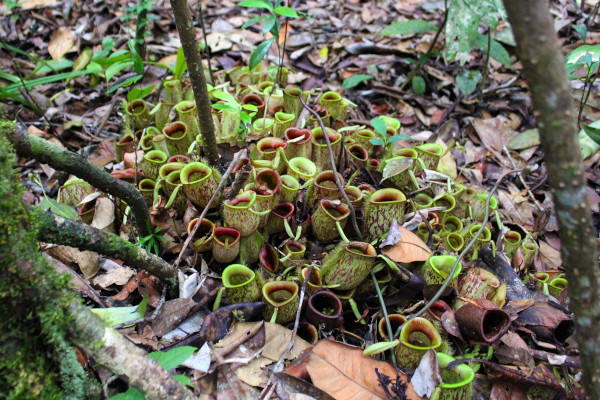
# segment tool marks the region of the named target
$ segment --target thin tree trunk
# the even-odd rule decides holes
[[[210,164],[214,167],[219,167],[219,157],[212,119],[211,112],[211,107],[209,99],[201,56],[196,38],[196,34],[187,0],[171,0],[171,4],[175,18],[176,26],[179,34],[190,76],[199,119],[199,124],[203,141],[203,145],[204,153]]]
[[[39,223],[38,240],[50,243],[75,247],[81,250],[93,251],[105,255],[121,260],[128,266],[141,270],[145,270],[163,281],[177,278],[177,270],[163,259],[136,246],[114,234],[97,229],[82,223],[65,218],[49,212],[40,211],[37,207],[31,210],[36,216]]]
[[[600,399],[600,330],[597,325],[600,318],[600,273],[596,252],[596,244],[577,133],[576,122],[562,55],[559,49],[552,17],[549,12],[547,0],[503,0],[516,38],[518,50],[532,98],[550,183],[552,189],[555,209],[558,220],[562,259],[568,277],[571,308],[575,316],[577,335],[582,362],[586,395],[591,399]]]
[[[62,148],[48,141],[29,134],[22,127],[16,126],[12,135],[8,135],[8,139],[13,145],[17,153],[24,157],[33,159],[74,175],[86,181],[99,190],[124,200],[129,206],[134,216],[139,235],[143,237],[150,234],[149,228],[150,218],[148,208],[142,195],[134,186],[124,181],[117,179],[107,172],[93,165],[80,155]]]

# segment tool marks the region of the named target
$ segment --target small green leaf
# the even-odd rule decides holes
[[[426,87],[426,83],[424,79],[420,76],[416,76],[412,78],[411,83],[413,92],[418,95],[422,95],[425,93]]]
[[[537,129],[529,129],[518,134],[510,139],[507,146],[508,150],[521,150],[533,147],[534,146],[540,145],[540,140],[539,133]]]
[[[134,65],[134,60],[129,60],[131,61],[124,61],[115,63],[108,67],[105,73],[106,81],[109,82],[113,77],[113,76],[124,69]]]
[[[490,45],[490,57],[503,64],[504,66],[509,67],[512,65],[510,55],[506,49],[497,41],[491,38]],[[487,36],[482,34],[478,34],[477,40],[475,42],[475,46],[480,49],[483,53],[487,53],[487,48],[488,40]]]
[[[251,70],[257,66],[263,60],[275,39],[275,36],[258,45],[252,53],[250,57],[249,66]]]
[[[385,124],[381,119],[378,118],[374,118],[370,120],[373,127],[376,131],[378,133],[385,138],[386,136],[387,138],[387,128]]]
[[[136,87],[130,90],[127,96],[128,103],[129,102],[130,102],[137,99],[142,99],[146,97],[151,94],[153,89],[154,89],[155,85],[148,85],[150,86],[140,87]]]
[[[480,71],[476,70],[468,71],[470,70],[463,70],[457,75],[456,79],[456,84],[464,96],[467,96],[475,91],[480,80],[481,80],[482,76]]]
[[[263,8],[268,10],[272,12],[273,11],[273,7],[271,3],[266,1],[258,0],[245,0],[237,4],[240,6],[245,7]]]
[[[394,135],[387,139],[387,144],[391,144],[396,142],[400,140],[410,140],[412,139],[411,136],[407,135]]]
[[[277,21],[277,17],[274,15],[272,15],[267,18],[266,19],[263,24],[262,31],[263,35],[266,35],[275,25]]]
[[[191,382],[191,380],[188,376],[177,374],[179,375],[174,375],[173,378],[179,383],[183,385],[188,386],[194,388],[194,386]]]
[[[297,12],[293,9],[289,7],[281,6],[283,7],[278,7],[273,10],[275,14],[276,14],[291,18],[298,18],[299,16]]]
[[[117,89],[121,87],[125,87],[131,85],[140,80],[140,79],[144,76],[140,74],[129,78],[124,81],[121,83],[114,85],[108,89],[107,94],[109,94],[117,90]]]
[[[247,21],[243,24],[241,28],[243,29],[247,29],[250,26],[267,18],[266,16],[257,16]]]
[[[600,145],[600,128],[593,127],[589,125],[583,125],[583,128],[585,132],[596,144]]]
[[[346,90],[354,87],[365,81],[373,79],[373,76],[366,74],[356,74],[344,80],[343,84],[342,85],[342,89]]]
[[[120,393],[107,399],[108,400],[145,400],[145,395],[136,388],[132,386],[125,392],[124,393]]]
[[[147,354],[152,358],[158,362],[162,366],[167,370],[172,369],[180,365],[188,359],[197,349],[197,348],[190,346],[180,346],[164,352],[157,351]]]
[[[391,349],[397,346],[399,342],[396,340],[389,342],[379,342],[371,345],[366,348],[363,352],[364,355],[370,355],[379,354]]]
[[[382,139],[378,138],[371,138],[370,141],[370,143],[376,146],[384,145],[384,141]]]
[[[183,46],[178,49],[177,55],[174,74],[176,79],[180,79],[183,74],[187,69],[187,65],[184,54],[183,50]]]
[[[49,210],[53,213],[64,217],[69,219],[78,220],[78,215],[77,210],[73,207],[63,203],[58,203],[56,200],[46,197],[40,202],[39,207],[44,210]]]
[[[397,22],[393,24],[388,26],[382,30],[380,34],[385,36],[388,35],[396,35],[413,34],[424,33],[430,31],[437,31],[438,27],[435,25],[423,20],[411,20],[409,21],[405,21]]]
[[[587,34],[587,29],[586,25],[573,25],[573,30],[575,30],[579,35],[582,39],[584,43],[586,42]]]
[[[145,307],[140,307],[144,301],[148,302],[145,297],[144,300],[138,306],[122,307],[98,308],[90,310],[101,318],[108,326],[112,326],[142,318],[145,316],[139,311],[143,308],[145,312]]]
[[[257,112],[258,110],[257,106],[256,106],[252,104],[246,104],[241,107],[246,110],[253,111]]]
[[[232,95],[228,93],[223,91],[217,90],[218,91],[213,91],[212,95],[216,98],[220,100],[224,101],[227,103],[237,103],[235,99]]]
[[[233,111],[237,111],[236,108],[230,105],[226,104],[213,104],[212,107],[213,108],[217,110],[224,110]]]

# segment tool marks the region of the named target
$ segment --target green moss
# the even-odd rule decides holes
[[[67,307],[74,299],[74,293],[69,289],[70,279],[69,274],[59,274],[39,255],[37,241],[37,220],[31,221],[31,216],[21,199],[23,189],[11,169],[14,156],[7,138],[13,131],[15,124],[0,120],[0,333],[0,397],[11,399],[37,398],[44,399],[77,399],[98,397],[100,393],[87,374],[78,363],[72,348],[67,342],[66,333],[71,320]]]

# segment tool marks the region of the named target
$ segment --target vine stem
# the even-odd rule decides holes
[[[388,338],[392,338],[393,333],[388,314],[380,287],[376,277],[371,269],[370,275],[375,287],[380,304],[382,308],[383,313],[386,324],[387,334],[388,332]],[[391,356],[392,362],[396,367],[397,365],[395,354],[395,350],[391,348]]]
[[[509,170],[499,177],[496,183],[491,190],[486,200],[485,207],[485,213],[484,218],[478,231],[459,255],[456,259],[452,269],[439,289],[423,308],[414,314],[408,317],[406,321],[401,325],[399,326],[394,335],[394,339],[398,337],[402,328],[406,323],[415,318],[418,317],[427,311],[435,301],[437,301],[448,286],[452,278],[456,272],[459,264],[463,257],[469,252],[483,232],[488,221],[490,209],[489,208],[491,199],[494,193],[502,181],[505,177],[521,170]]]
[[[246,148],[235,154],[235,155],[229,166],[223,175],[221,180],[218,185],[215,191],[209,200],[206,206],[198,218],[198,222],[202,221],[216,198],[221,192],[227,180],[233,169],[242,158],[246,156],[247,152]],[[192,239],[195,235],[197,230],[202,223],[197,223],[192,230],[188,236],[176,260],[175,265],[176,269],[179,265],[184,252],[187,248]]]
[[[356,219],[356,215],[355,210],[343,188],[343,187],[338,176],[336,165],[330,140],[323,122],[318,113],[308,106],[306,102],[302,99],[302,93],[299,96],[300,101],[305,109],[311,113],[318,121],[323,133],[323,135],[327,144],[330,160],[334,174],[335,182],[342,196],[346,202],[350,210],[351,214],[351,220],[355,231],[360,241],[362,241],[362,236],[358,227]]]

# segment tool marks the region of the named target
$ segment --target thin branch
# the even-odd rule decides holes
[[[62,148],[53,143],[27,133],[25,127],[16,125],[12,135],[8,136],[17,153],[23,157],[32,158],[49,165],[56,169],[70,173],[86,181],[99,190],[124,200],[129,206],[133,214],[139,234],[143,237],[150,234],[150,215],[145,200],[139,191],[132,185],[122,180],[117,179],[107,172],[93,165],[80,155]]]
[[[539,211],[543,213],[544,209],[534,195],[525,181],[522,175],[522,172],[518,171],[517,175],[521,183],[525,189],[526,189],[529,196],[535,204],[538,210]],[[516,169],[516,165],[508,150],[505,145],[504,147],[503,145],[503,150],[510,162],[513,169]]]
[[[356,215],[355,210],[343,188],[338,176],[336,165],[330,140],[323,122],[318,113],[308,106],[304,101],[301,94],[299,97],[300,101],[304,107],[306,109],[317,119],[322,130],[328,149],[331,163],[334,174],[335,181],[339,191],[344,199],[350,210],[353,227],[360,241],[362,241],[362,236],[358,227],[356,219]]]
[[[229,166],[224,174],[215,191],[209,200],[206,206],[198,218],[198,221],[202,221],[216,198],[221,192],[231,172],[237,163],[241,158],[246,157],[247,151],[245,148],[235,155]],[[195,235],[197,230],[201,224],[197,223],[192,230],[185,241],[183,246],[175,263],[175,267],[176,269],[179,265],[184,252]]]

